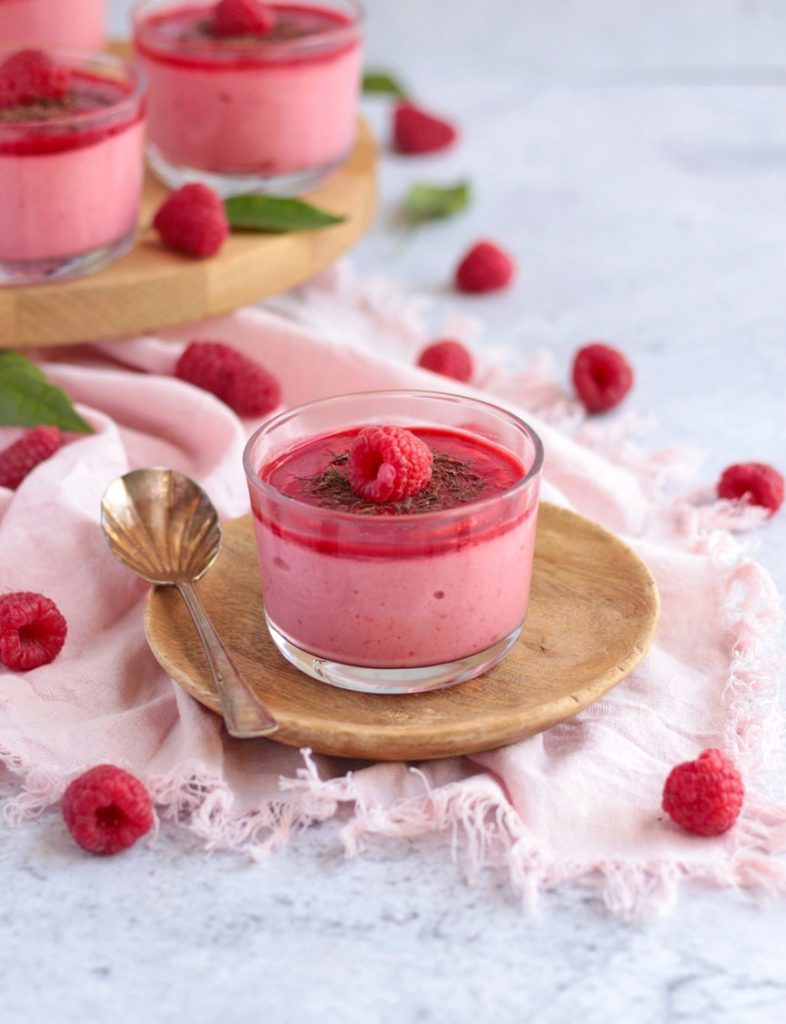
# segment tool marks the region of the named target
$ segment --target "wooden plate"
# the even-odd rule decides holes
[[[241,671],[277,717],[281,728],[270,738],[291,746],[307,746],[320,753],[376,760],[420,760],[475,752],[508,744],[543,730],[574,715],[621,681],[642,659],[652,639],[660,608],[655,582],[640,558],[610,532],[569,511],[544,503],[540,508],[530,606],[523,635],[504,661],[481,678],[450,688],[417,695],[366,695],[332,687],[303,675],[281,656],[267,633],[250,516],[225,523],[222,551],[213,567],[198,585],[200,596]],[[148,596],[145,615],[146,636],[159,663],[187,692],[216,713],[221,710],[198,639],[180,595],[171,588],[156,588]]]
[[[154,212],[169,192],[149,171],[145,180],[140,213],[140,233],[133,251],[104,270],[70,282],[0,288],[0,343],[21,349],[81,342],[143,333],[224,313],[301,284],[332,263],[361,237],[372,220],[376,203],[376,146],[369,127],[360,119],[355,147],[347,163],[306,199],[347,219],[342,224],[317,231],[277,235],[235,232],[216,257],[200,261],[165,250],[150,226]]]

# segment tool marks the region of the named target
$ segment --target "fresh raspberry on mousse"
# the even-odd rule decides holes
[[[271,7],[259,0],[220,0],[213,9],[210,29],[213,35],[220,38],[247,35],[268,35],[275,25],[275,14]]]
[[[68,70],[58,65],[44,52],[32,49],[15,52],[0,65],[0,108],[5,109],[39,103],[56,103],[62,101],[68,93],[71,77]]]
[[[432,475],[433,455],[429,447],[419,438],[405,428],[394,426],[367,426],[360,430],[350,446],[348,480],[353,491],[367,500],[377,503],[400,501],[416,495],[428,485]]]

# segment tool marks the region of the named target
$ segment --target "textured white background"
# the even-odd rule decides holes
[[[489,329],[475,344],[501,346],[514,361],[536,348],[549,348],[564,371],[574,347],[591,337],[608,339],[631,353],[639,379],[629,407],[658,421],[651,444],[680,441],[705,450],[704,481],[729,461],[756,458],[786,466],[786,7],[778,0],[506,0],[370,0],[368,63],[396,68],[422,100],[460,120],[465,141],[449,155],[412,161],[385,155],[381,167],[382,205],[375,227],[353,256],[361,273],[384,273],[433,298],[435,331],[443,313],[464,312],[481,317]],[[772,1024],[783,1019],[786,993],[783,947],[786,904],[716,891],[685,890],[672,916],[642,926],[606,919],[588,893],[576,889],[546,896],[539,919],[521,913],[504,881],[489,874],[467,888],[440,845],[385,845],[358,862],[344,862],[333,825],[318,827],[260,866],[192,849],[182,836],[164,834],[155,847],[105,861],[76,856],[55,816],[3,835],[0,847],[0,1014],[4,1021],[231,1022],[473,1022],[563,1024],[578,1014],[586,1024],[614,1021]],[[520,270],[516,287],[502,297],[460,300],[446,287],[456,254],[477,235],[497,236],[516,253]],[[449,181],[463,174],[472,178],[476,199],[469,213],[403,240],[394,227],[396,206],[411,180]],[[786,592],[786,511],[758,534],[759,555]],[[387,105],[374,100],[366,110],[384,140]],[[114,32],[122,33],[129,2],[114,0]]]

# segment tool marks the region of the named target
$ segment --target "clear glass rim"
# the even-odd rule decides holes
[[[104,51],[85,51],[70,49],[46,48],[44,52],[56,61],[62,60],[70,70],[99,70],[103,67],[123,72],[125,81],[130,84],[130,91],[115,103],[95,109],[66,115],[57,118],[0,124],[0,134],[4,135],[37,132],[45,133],[65,128],[89,128],[99,125],[104,121],[113,119],[126,110],[131,111],[141,102],[147,90],[147,77],[137,63]],[[0,63],[8,56],[18,52],[22,47],[2,45],[0,49]],[[108,82],[118,79],[107,78]]]
[[[263,37],[252,40],[245,44],[235,43],[222,45],[220,50],[206,45],[202,40],[187,41],[162,39],[160,35],[149,29],[149,23],[143,19],[155,10],[164,11],[169,5],[174,10],[184,5],[178,0],[138,0],[132,11],[132,25],[134,39],[154,41],[156,46],[163,52],[198,54],[208,54],[215,57],[217,52],[228,57],[244,57],[249,59],[266,54],[284,55],[312,48],[322,49],[340,43],[354,35],[363,25],[366,13],[364,4],[359,0],[329,0],[323,5],[335,9],[348,9],[351,19],[349,23],[292,39],[267,40]]]
[[[248,481],[270,498],[286,507],[306,511],[311,517],[356,524],[391,524],[394,520],[403,524],[437,522],[453,518],[461,519],[490,507],[524,490],[541,473],[544,459],[544,449],[540,437],[528,423],[514,413],[485,400],[454,393],[405,389],[384,389],[333,396],[297,405],[276,415],[256,429],[247,440],[243,455],[243,465]],[[322,508],[281,492],[261,478],[252,464],[252,451],[261,436],[274,430],[283,423],[301,413],[353,399],[372,399],[380,396],[433,399],[455,403],[467,403],[484,411],[493,413],[527,436],[533,445],[535,458],[523,477],[510,487],[487,497],[453,508],[396,517],[375,517],[355,512]]]

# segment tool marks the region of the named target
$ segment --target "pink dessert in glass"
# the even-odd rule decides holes
[[[279,415],[259,429],[248,442],[245,457],[269,631],[282,654],[311,676],[342,687],[376,693],[418,692],[463,682],[485,671],[502,658],[520,635],[526,612],[532,566],[542,458],[542,443],[524,422],[497,407],[463,397],[424,392],[377,392],[323,400]],[[431,481],[417,496],[376,505],[354,493],[347,479],[348,453],[359,430],[370,423],[402,426],[424,442],[434,455]]]
[[[99,268],[129,249],[135,236],[144,164],[144,80],[136,68],[106,54],[51,53],[29,50],[0,56],[0,283],[23,284],[76,276]]]
[[[148,158],[156,173],[173,188],[195,179],[209,185],[224,196],[255,191],[293,195],[310,189],[345,161],[354,142],[361,63],[361,10],[354,0],[263,5],[269,19],[268,31],[227,36],[214,34],[215,0],[148,0],[139,7],[134,16],[134,45],[150,81],[149,136]]]
[[[107,0],[0,0],[0,42],[47,48],[101,50],[105,45]]]

